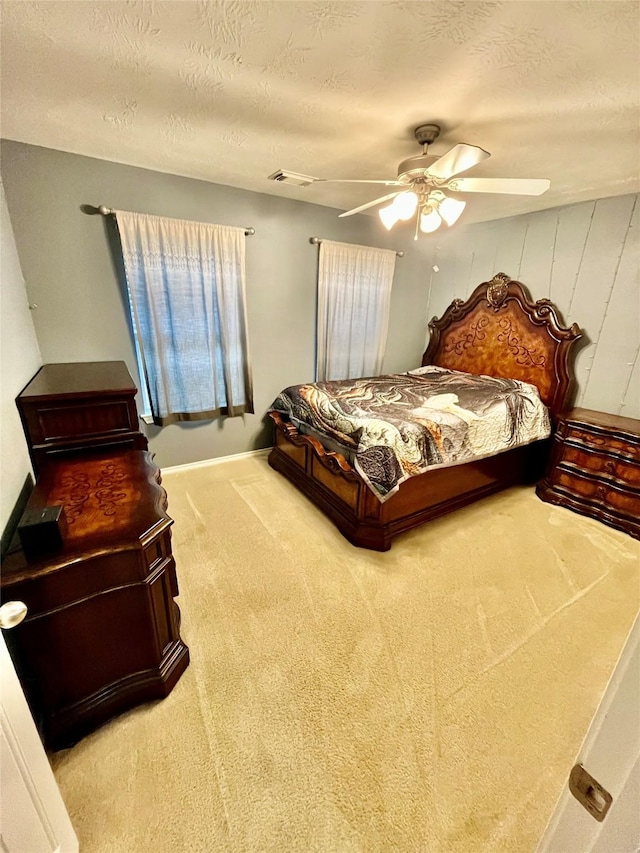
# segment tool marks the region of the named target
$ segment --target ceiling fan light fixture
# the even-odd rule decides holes
[[[269,180],[301,186],[307,186],[313,183],[376,184],[398,189],[373,200],[340,213],[339,218],[351,216],[378,206],[380,219],[388,231],[399,221],[415,218],[414,240],[418,238],[419,232],[432,233],[444,222],[449,226],[456,224],[467,203],[447,196],[442,189],[456,193],[490,193],[537,196],[548,190],[551,183],[546,179],[490,178],[457,177],[490,157],[489,152],[475,145],[459,142],[442,155],[429,155],[429,147],[439,135],[441,129],[439,125],[429,122],[414,128],[415,139],[423,148],[422,154],[405,159],[398,165],[397,180],[354,178],[321,178],[280,170],[269,176]],[[380,209],[379,205],[390,202],[385,208]]]
[[[379,216],[384,226],[389,231],[399,220],[397,209],[395,206],[395,199],[394,202],[378,211]]]
[[[410,191],[406,192],[403,192],[396,196],[396,197],[392,204],[398,219],[407,221],[412,218],[416,212],[418,204],[418,198],[415,192]]]
[[[420,216],[420,230],[425,233],[431,233],[438,229],[442,223],[442,219],[438,213],[433,209],[425,208]]]
[[[448,226],[452,226],[459,218],[466,206],[466,202],[446,196],[438,205],[438,213],[446,223]]]

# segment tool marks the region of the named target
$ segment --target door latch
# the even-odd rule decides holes
[[[612,797],[585,769],[582,765],[578,764],[572,768],[569,778],[569,789],[578,802],[599,822],[603,821],[612,803]]]

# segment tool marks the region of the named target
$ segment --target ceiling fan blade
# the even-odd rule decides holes
[[[268,176],[268,180],[300,187],[306,187],[312,184],[320,182],[343,183],[354,183],[379,184],[391,186],[404,186],[398,179],[385,180],[349,179],[325,179],[285,170],[280,169]]]
[[[344,183],[376,184],[380,184],[390,186],[404,186],[406,185],[397,180],[369,180],[361,179],[363,180],[355,179],[315,179],[314,183],[321,182]]]
[[[487,178],[460,178],[452,181],[447,187],[453,191],[468,192],[513,194],[538,196],[550,189],[550,181],[546,179]]]
[[[355,214],[395,197],[401,192],[397,191],[381,197],[355,208],[339,214],[339,218],[341,218]]]
[[[432,164],[427,171],[427,175],[442,179],[446,179],[467,170],[491,156],[490,153],[476,146],[461,143],[456,145]]]

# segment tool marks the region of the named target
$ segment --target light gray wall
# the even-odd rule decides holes
[[[440,316],[452,299],[467,297],[478,283],[490,279],[495,272],[502,271],[527,285],[534,299],[546,297],[555,302],[567,323],[576,322],[587,334],[590,344],[579,353],[576,367],[578,386],[577,404],[591,409],[640,418],[640,242],[638,195],[626,195],[548,210],[511,218],[456,228],[438,235],[431,245],[433,253],[428,262],[439,267],[439,272],[430,270],[428,316]]]
[[[0,183],[0,422],[0,532],[5,528],[27,476],[32,470],[22,427],[14,399],[42,364],[40,353],[29,309],[13,233],[5,198],[4,186]]]
[[[475,285],[501,270],[526,283],[535,299],[547,295],[558,304],[567,322],[575,321],[586,330],[591,342],[578,360],[579,403],[597,409],[640,418],[638,238],[638,197],[623,196],[474,225],[463,225],[412,241],[410,228],[384,233],[376,217],[337,218],[337,210],[8,141],[3,141],[1,166],[12,223],[29,296],[39,306],[32,316],[44,362],[123,359],[138,381],[127,311],[113,267],[104,219],[81,213],[81,204],[101,205],[190,219],[256,227],[256,235],[247,239],[247,288],[250,338],[254,376],[256,415],[149,429],[151,447],[163,467],[267,447],[272,438],[262,416],[273,398],[286,385],[311,379],[314,371],[317,249],[307,243],[310,235],[399,249],[407,254],[396,263],[387,349],[383,369],[391,373],[418,365],[425,343],[428,318],[441,314],[453,298],[467,296]]]
[[[137,371],[127,312],[107,244],[105,219],[80,212],[80,205],[99,205],[188,219],[256,228],[256,235],[247,238],[247,292],[250,344],[253,366],[256,415],[148,429],[151,447],[163,467],[241,452],[271,444],[271,433],[262,416],[282,387],[314,378],[317,248],[308,244],[309,236],[408,250],[413,246],[409,235],[383,234],[376,219],[360,216],[339,220],[336,211],[328,208],[4,140],[1,165],[16,241],[30,299],[38,305],[34,323],[44,363],[124,359],[137,382]],[[423,256],[413,250],[397,261],[393,287],[388,344],[384,366],[387,371],[406,370],[420,363],[426,329],[426,281]]]

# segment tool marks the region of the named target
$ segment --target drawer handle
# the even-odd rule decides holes
[[[604,465],[604,469],[607,473],[614,474],[616,473],[616,464],[612,460],[608,460]]]
[[[600,500],[604,500],[606,496],[607,492],[607,490],[604,486],[600,485],[601,486],[598,486],[595,493],[595,497]]]

